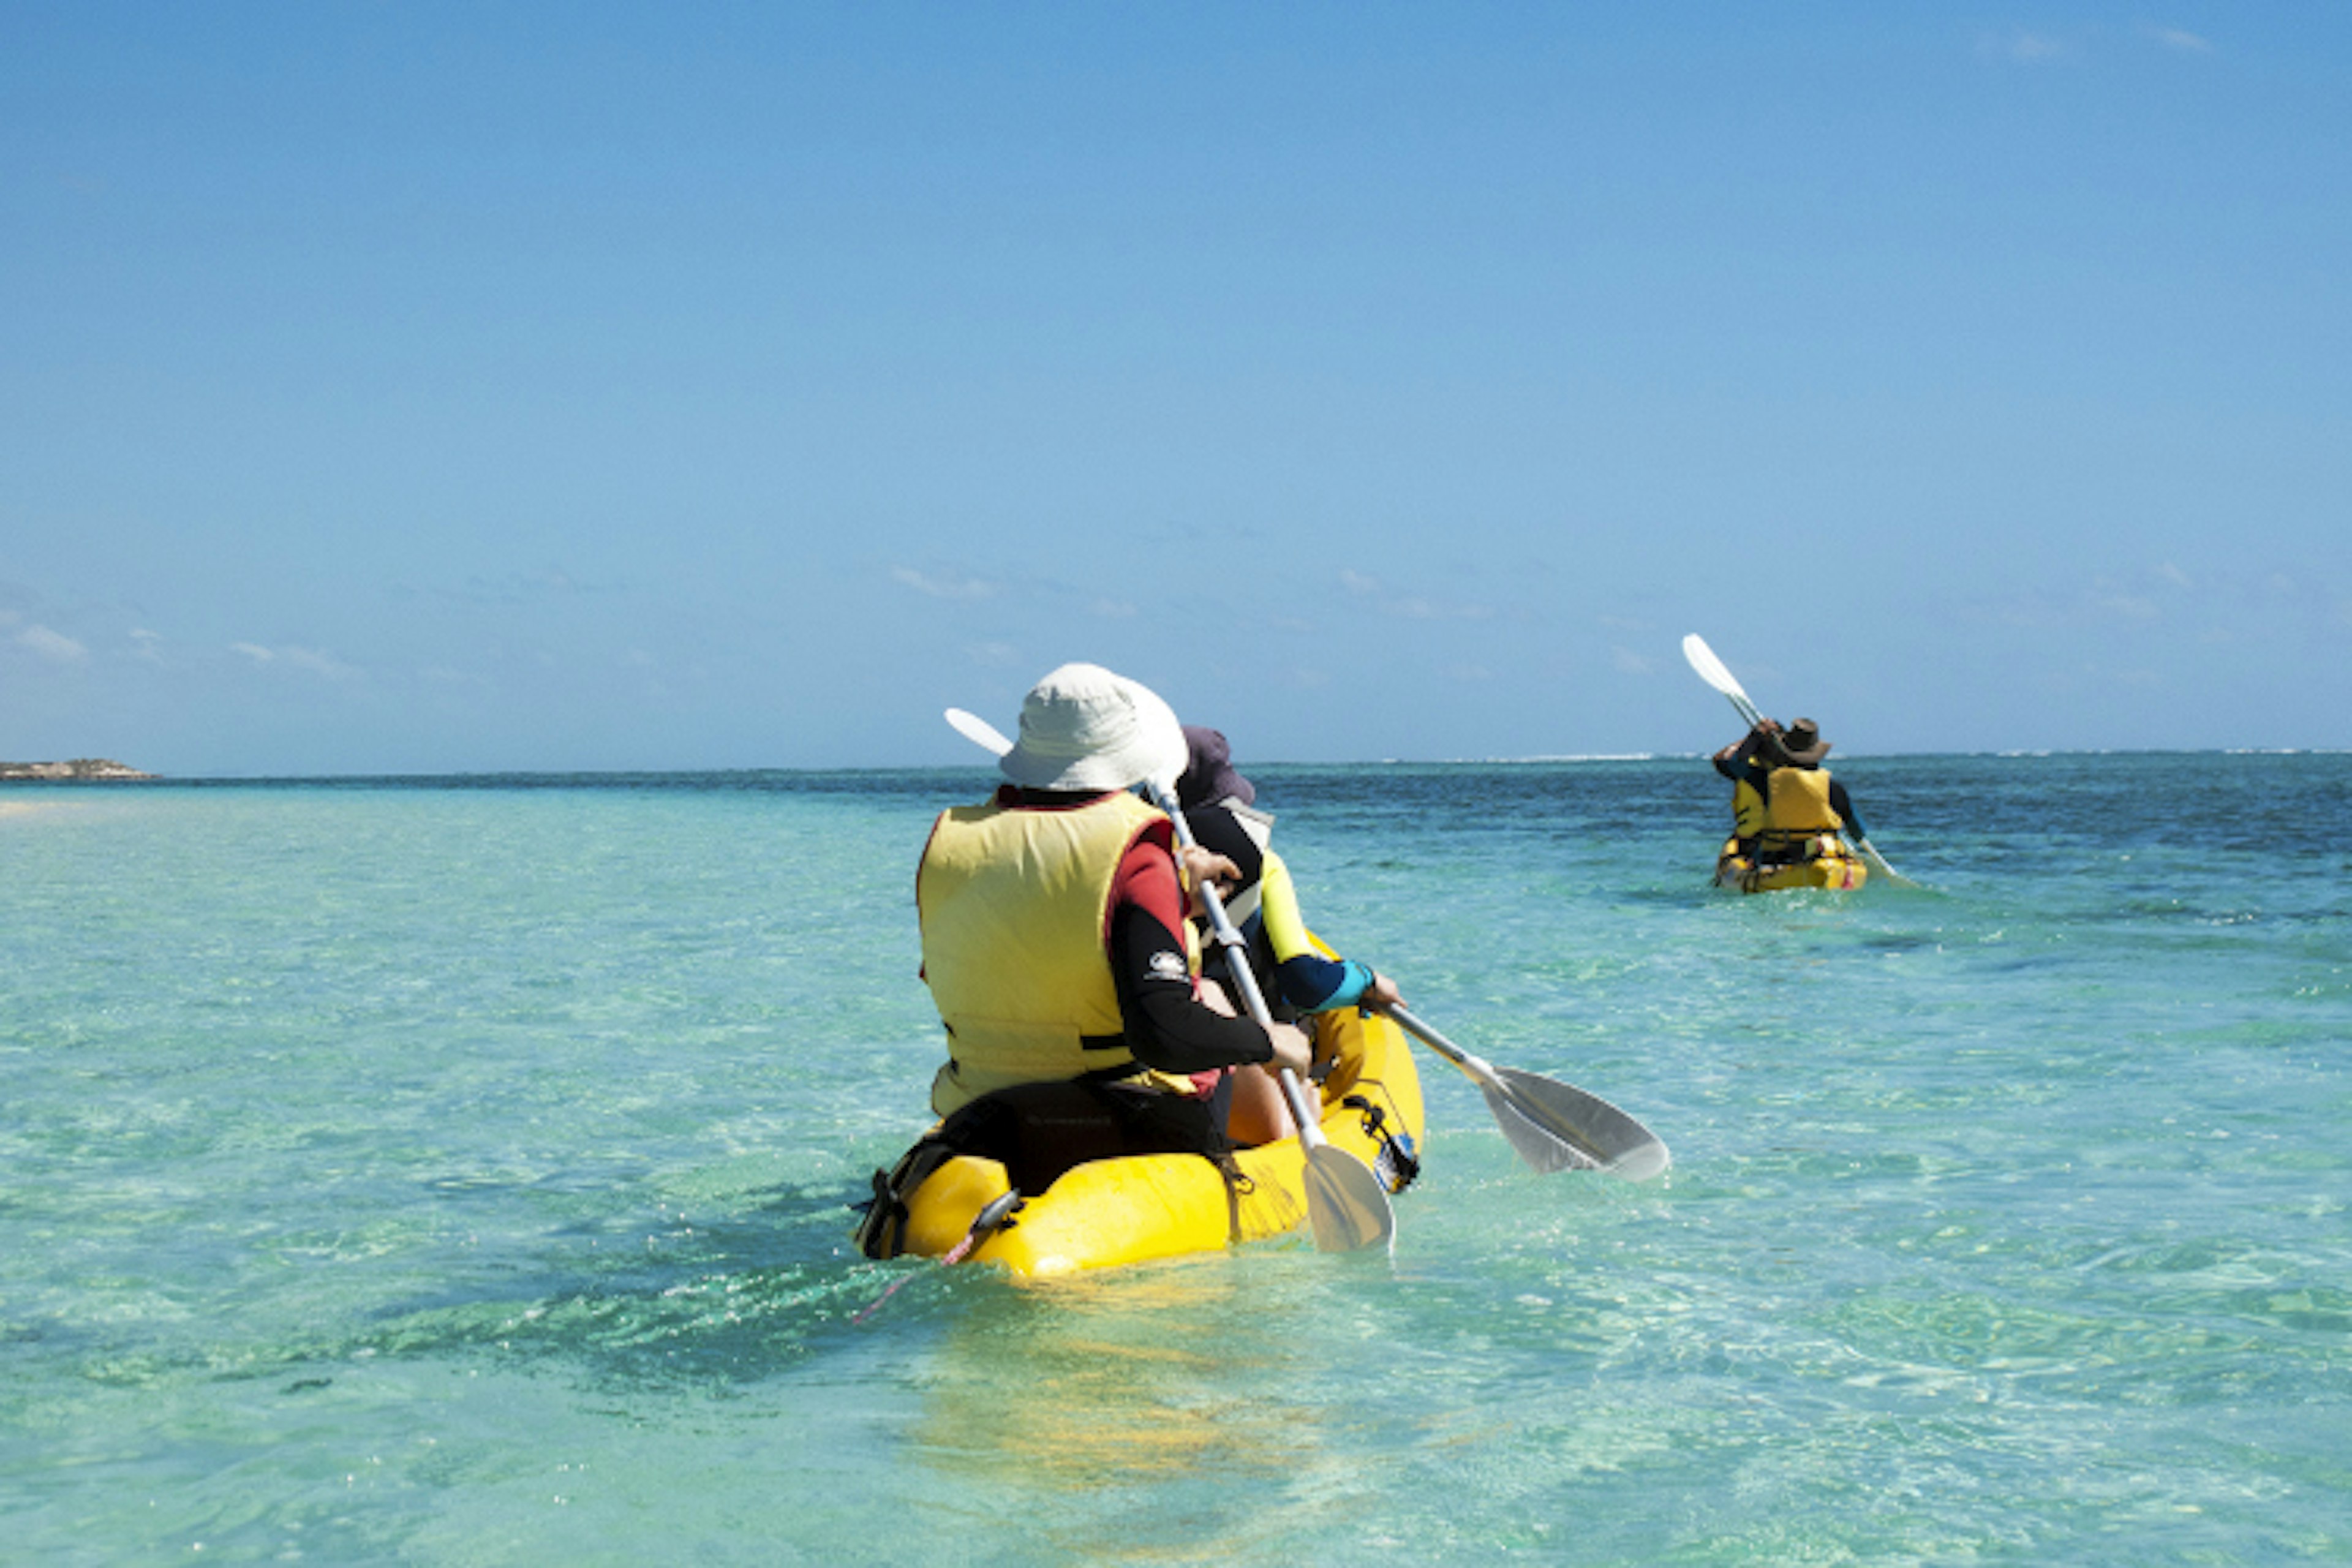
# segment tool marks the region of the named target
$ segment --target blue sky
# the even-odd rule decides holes
[[[178,774],[916,764],[969,760],[938,713],[961,704],[1010,726],[1029,682],[1070,658],[1111,664],[1232,734],[1244,762],[1700,752],[1731,738],[1730,710],[1682,665],[1680,637],[1702,631],[1769,711],[1814,714],[1843,752],[2352,744],[2352,7],[2190,5],[182,6],[7,3],[0,32],[0,758],[105,754]]]

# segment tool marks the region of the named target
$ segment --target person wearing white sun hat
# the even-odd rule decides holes
[[[1096,665],[1074,662],[1049,672],[1024,700],[1018,740],[998,763],[1007,782],[986,804],[947,810],[936,820],[916,878],[925,978],[947,1030],[950,1059],[933,1079],[932,1109],[946,1117],[985,1097],[1039,1084],[1082,1084],[1126,1115],[1140,1096],[1198,1102],[1198,1118],[1156,1119],[1209,1154],[1223,1151],[1231,1068],[1261,1063],[1307,1071],[1311,1048],[1298,1028],[1225,1016],[1202,1000],[1190,963],[1185,891],[1168,818],[1129,791],[1149,779],[1171,780],[1186,765],[1187,743],[1172,710],[1150,689]],[[1282,1128],[1233,1126],[1232,1141],[1249,1143],[1288,1133]]]

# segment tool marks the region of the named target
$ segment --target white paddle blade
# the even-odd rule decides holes
[[[1876,870],[1887,880],[1904,887],[1917,889],[1924,885],[1896,870],[1875,848],[1865,837],[1856,841],[1857,847]]]
[[[1012,750],[1013,742],[984,720],[968,710],[951,707],[945,710],[945,717],[950,725],[966,738],[1001,758]]]
[[[1318,1249],[1328,1252],[1352,1251],[1373,1247],[1392,1249],[1395,1218],[1386,1188],[1370,1168],[1349,1152],[1325,1143],[1308,1150],[1304,1172],[1311,1231]]]
[[[1698,634],[1687,634],[1682,644],[1685,658],[1701,679],[1719,692],[1740,702],[1747,702],[1747,694],[1727,668]]]

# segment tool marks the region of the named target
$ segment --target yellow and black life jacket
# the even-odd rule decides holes
[[[932,1108],[943,1116],[984,1093],[1018,1084],[1123,1076],[1141,1070],[1127,1047],[1105,933],[1109,898],[1122,858],[1140,837],[1171,841],[1168,819],[1124,792],[1070,809],[1030,809],[988,805],[950,809],[938,818],[918,871],[917,891],[924,975],[947,1029],[950,1059],[934,1079]]]
[[[1737,799],[1734,806],[1741,837],[1755,838],[1759,855],[1803,846],[1804,841],[1838,834],[1844,823],[1830,803],[1831,774],[1821,768],[1781,767],[1771,770],[1766,780],[1766,792],[1754,815],[1755,825],[1751,830]],[[1753,800],[1754,791],[1743,784],[1738,789]]]

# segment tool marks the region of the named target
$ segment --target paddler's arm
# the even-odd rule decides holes
[[[1286,863],[1270,849],[1264,855],[1260,880],[1260,916],[1276,959],[1277,982],[1286,1001],[1304,1013],[1319,1013],[1358,1005],[1379,1009],[1395,1005],[1402,1000],[1394,984],[1359,961],[1326,958],[1312,946]]]
[[[1832,808],[1843,822],[1845,833],[1856,840],[1865,839],[1868,836],[1865,826],[1853,808],[1844,785],[1832,776],[1830,782],[1829,796]]]
[[[1178,1075],[1254,1063],[1286,1066],[1305,1073],[1312,1058],[1307,1037],[1293,1026],[1276,1024],[1271,1036],[1254,1020],[1220,1014],[1198,998],[1181,935],[1183,894],[1178,885],[1174,863],[1164,849],[1140,845],[1124,865],[1114,890],[1108,947],[1129,1049],[1146,1066]]]
[[[1753,784],[1762,793],[1761,774],[1766,771],[1755,761],[1769,734],[1778,732],[1777,721],[1766,718],[1739,741],[1725,747],[1713,755],[1713,764],[1719,773],[1735,783],[1745,781]]]

